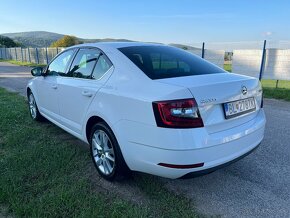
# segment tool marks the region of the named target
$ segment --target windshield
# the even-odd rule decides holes
[[[166,78],[187,76],[209,74],[221,73],[225,73],[225,71],[218,67],[206,61],[201,58],[183,50],[176,48],[168,46],[131,46],[118,49],[126,56],[151,79],[162,79]]]

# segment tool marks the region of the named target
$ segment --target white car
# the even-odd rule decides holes
[[[46,68],[33,68],[32,73],[35,77],[28,83],[27,92],[31,117],[35,120],[40,120],[44,117],[76,137],[91,145],[91,155],[97,170],[102,177],[109,180],[126,174],[131,171],[138,171],[169,178],[191,177],[211,172],[248,154],[260,144],[263,138],[266,119],[263,109],[262,89],[258,79],[227,72],[220,68],[184,50],[169,46],[150,43],[96,43],[92,44],[84,44],[68,48],[56,56]]]

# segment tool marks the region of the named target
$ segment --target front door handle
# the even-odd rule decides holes
[[[57,85],[55,84],[54,83],[51,87],[54,89],[57,89]]]
[[[88,97],[92,97],[93,94],[91,92],[87,91],[82,91],[82,95]]]

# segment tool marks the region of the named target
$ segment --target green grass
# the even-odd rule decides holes
[[[88,172],[92,165],[88,149],[77,144],[77,140],[65,140],[61,135],[66,134],[57,127],[49,123],[38,123],[31,120],[24,98],[14,93],[8,92],[0,88],[0,201],[0,205],[8,208],[9,213],[18,217],[132,217],[194,217],[198,216],[191,201],[182,196],[177,195],[166,189],[163,184],[158,178],[142,174],[134,174],[132,180],[124,181],[135,185],[145,197],[148,203],[141,205],[132,202],[120,194],[99,190],[104,180],[94,179],[97,175]]]
[[[232,65],[230,64],[224,64],[224,70],[229,71],[227,72],[232,72]]]
[[[47,66],[44,64],[39,64],[27,62],[23,62],[19,61],[11,60],[0,59],[0,62],[6,62],[17,65],[21,66],[34,67],[41,66],[39,67]]]
[[[263,88],[263,93],[264,97],[269,98],[280,99],[288,101],[290,101],[290,89],[276,88],[269,88],[265,87],[267,88]]]
[[[269,98],[282,99],[288,101],[290,101],[290,81],[287,81],[279,80],[277,88],[276,87],[276,80],[262,80],[261,82],[263,87],[263,91],[264,97]]]
[[[264,88],[276,88],[276,81],[278,80],[262,80],[262,84]],[[290,81],[283,80],[279,80],[278,83],[278,88],[286,89],[290,89]]]

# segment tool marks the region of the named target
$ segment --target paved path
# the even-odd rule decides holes
[[[22,95],[25,95],[26,91],[26,87],[27,83],[32,77],[30,72],[31,68],[22,66],[17,66],[9,63],[1,62],[0,63],[0,86],[5,88],[11,90],[18,92]]]
[[[192,199],[198,210],[204,214],[211,215],[220,215],[224,217],[290,217],[290,103],[276,100],[266,99],[264,105],[267,118],[267,126],[264,141],[256,151],[245,158],[225,168],[208,175],[197,178],[185,180],[171,180],[163,179],[166,186],[175,192],[183,194]],[[30,77],[29,68],[25,67],[20,67],[6,63],[0,62],[0,86],[15,90],[25,95],[25,86]]]

